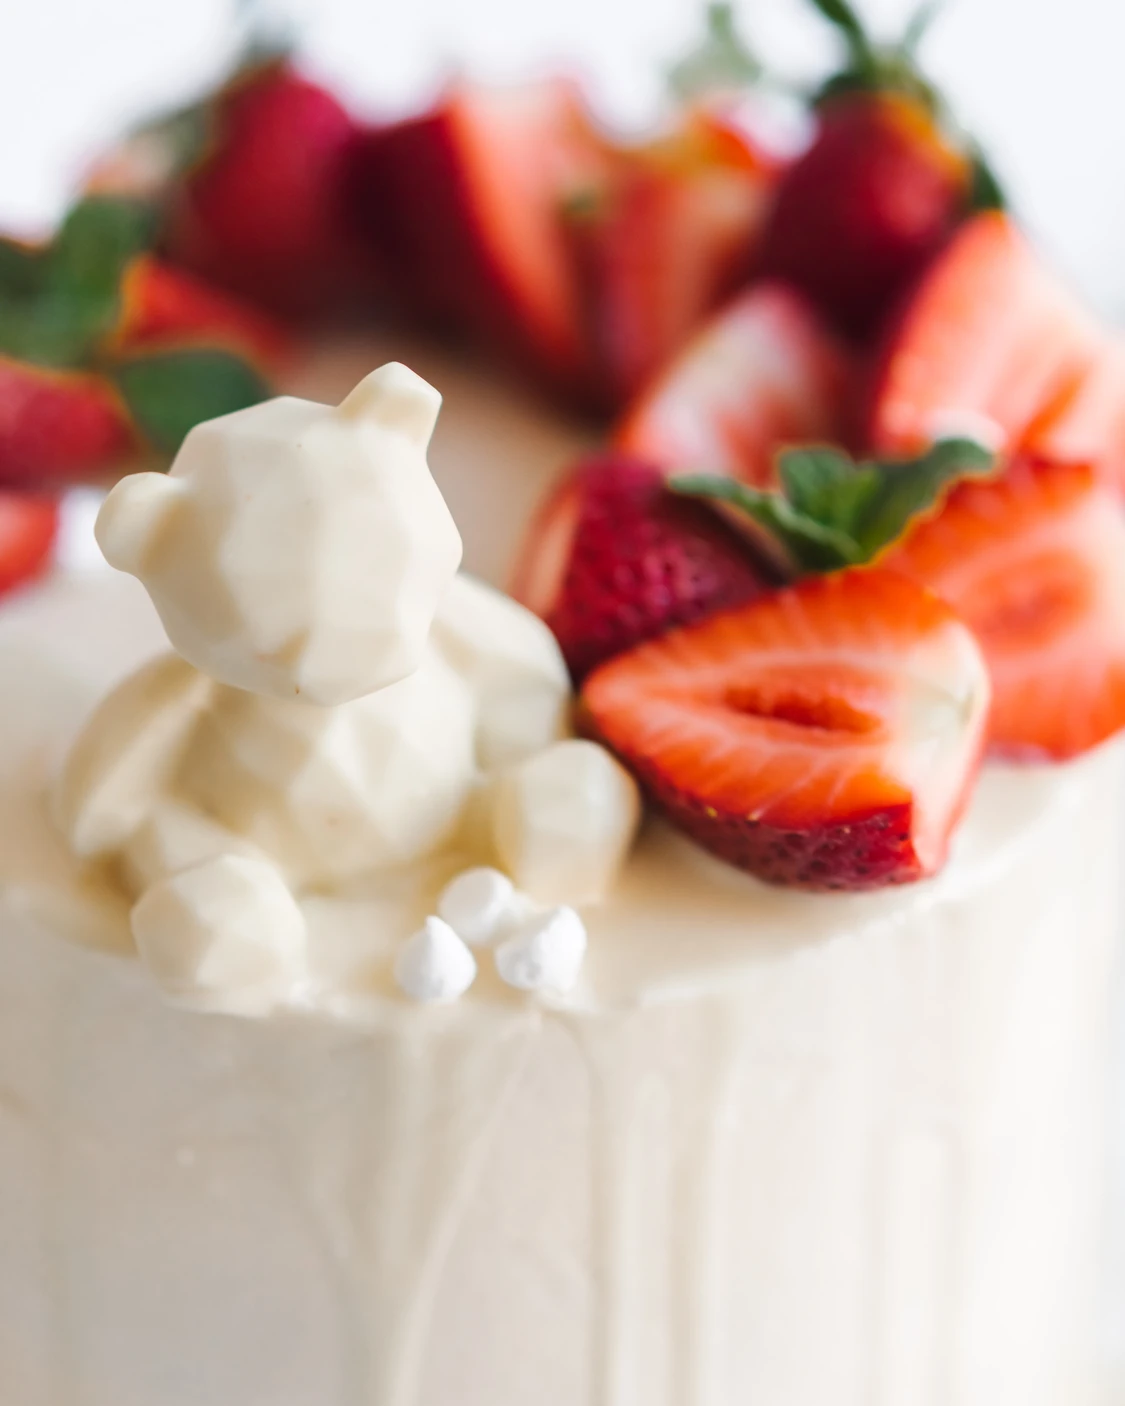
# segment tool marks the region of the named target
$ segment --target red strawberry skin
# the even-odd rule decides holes
[[[49,564],[58,526],[58,505],[54,499],[46,496],[18,492],[0,491],[0,594],[27,583],[42,574]]]
[[[210,104],[211,140],[196,165],[187,171],[169,207],[168,245],[171,256],[216,282],[288,315],[320,311],[325,302],[356,290],[358,252],[352,242],[345,201],[348,165],[359,128],[331,93],[300,75],[283,59],[253,68],[220,91]]]
[[[842,333],[865,341],[878,329],[898,299],[945,242],[957,222],[968,193],[970,170],[966,158],[949,144],[923,106],[907,96],[889,93],[849,93],[829,99],[821,107],[819,131],[807,153],[796,161],[780,185],[773,214],[763,237],[761,267],[767,275],[786,279],[803,292]]]
[[[20,487],[88,480],[124,468],[137,453],[139,443],[124,404],[111,385],[98,375],[68,371],[55,371],[0,356],[0,485]]]
[[[544,618],[557,637],[574,679],[579,680],[603,661],[665,631],[760,595],[770,581],[742,540],[703,504],[671,494],[660,471],[643,462],[607,455],[581,463],[547,501],[534,522],[513,581],[513,595]]]
[[[882,561],[938,593],[960,614],[979,640],[991,673],[994,700],[988,738],[994,752],[1019,759],[1064,760],[1089,750],[1125,727],[1125,515],[1116,496],[1090,466],[1021,460],[999,481],[959,485],[936,517],[920,521]]]
[[[587,179],[587,167],[600,162],[600,144],[595,141],[574,87],[562,81],[505,91],[458,84],[428,114],[367,133],[352,160],[350,192],[357,222],[415,308],[483,344],[564,391],[588,390],[588,363],[575,270],[560,214],[569,192]]]
[[[938,598],[888,571],[863,569],[814,578],[650,642],[602,666],[585,681],[581,702],[583,725],[620,755],[667,817],[714,855],[769,882],[815,890],[857,890],[911,881],[936,872],[945,861],[950,833],[963,809],[979,764],[988,708],[989,686],[981,653],[968,630]]]
[[[656,463],[670,473],[697,472],[725,474],[756,486],[773,485],[775,451],[783,444],[849,440],[848,409],[852,372],[848,356],[802,297],[779,284],[761,284],[741,294],[710,319],[621,419],[612,434],[616,449]]]
[[[292,354],[291,336],[267,315],[189,273],[151,255],[141,255],[127,266],[121,283],[121,309],[117,325],[107,340],[107,349],[120,356],[191,345],[223,348],[243,355],[267,371],[277,371]]]

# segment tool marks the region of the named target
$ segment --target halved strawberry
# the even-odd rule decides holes
[[[768,881],[821,890],[859,889],[909,881],[938,871],[977,770],[988,712],[989,685],[983,658],[970,632],[941,600],[900,577],[875,568],[816,578],[651,642],[602,666],[587,679],[581,696],[585,722],[632,769],[670,820],[719,857]]]
[[[264,367],[274,368],[283,363],[292,350],[290,338],[276,322],[258,310],[196,277],[147,253],[134,259],[126,266],[120,288],[120,309],[117,323],[106,340],[105,349],[117,355],[130,355],[159,348],[192,346],[222,347],[240,353]]]
[[[989,736],[994,749],[1008,754],[1068,758],[1095,746],[1125,726],[1125,516],[1114,494],[1088,466],[1017,462],[1003,479],[957,486],[936,518],[919,521],[881,561],[942,595],[976,633],[988,663],[995,693]]]
[[[590,163],[600,163],[600,150],[575,87],[557,80],[514,90],[492,90],[464,83],[453,86],[433,110],[422,116],[369,132],[353,152],[351,186],[357,220],[416,303],[432,315],[445,319],[568,386],[586,375],[586,356],[576,276],[559,212],[571,192],[587,183]]]
[[[0,484],[17,486],[72,482],[123,469],[138,452],[138,440],[125,405],[117,391],[102,376],[76,371],[56,371],[7,357],[0,357]]]
[[[1085,365],[1099,337],[1092,320],[1044,265],[1011,219],[1000,212],[987,212],[966,223],[926,275],[904,313],[886,349],[875,392],[870,437],[877,452],[915,453],[952,427],[964,429],[982,422],[993,427],[1001,449],[1017,446],[1043,411],[1055,403]]]
[[[621,457],[603,456],[579,463],[543,505],[528,535],[513,583],[513,595],[546,621],[558,639],[573,676],[579,680],[600,662],[664,631],[759,595],[769,582],[741,539],[703,504],[674,495],[665,487],[663,475],[651,465]]]
[[[49,562],[58,527],[58,505],[54,498],[40,495],[0,490],[0,594],[35,578],[45,570]]]
[[[846,356],[799,295],[780,285],[761,285],[739,296],[708,323],[625,416],[614,433],[614,447],[673,472],[699,471],[725,474],[763,488],[774,483],[773,453],[784,443],[846,439],[845,402],[850,370]]]
[[[1080,369],[1052,404],[1041,413],[1024,436],[1023,447],[1034,455],[1067,463],[1091,463],[1105,480],[1121,491],[1125,491],[1125,344],[1115,335],[1101,335]]]
[[[601,184],[567,214],[580,269],[598,370],[609,404],[619,405],[632,396],[677,352],[704,317],[748,276],[769,201],[780,174],[779,161],[754,144],[750,137],[705,109],[693,109],[671,134],[640,147],[607,148],[606,172]]]

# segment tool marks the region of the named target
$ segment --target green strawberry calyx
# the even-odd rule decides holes
[[[969,438],[942,439],[914,459],[894,461],[866,460],[857,462],[838,447],[816,445],[782,450],[777,459],[779,490],[771,491],[754,488],[726,476],[686,475],[671,478],[669,488],[682,495],[722,501],[747,514],[768,537],[794,575],[823,573],[869,562],[902,536],[916,517],[931,513],[958,480],[992,474],[997,466],[994,454]]]

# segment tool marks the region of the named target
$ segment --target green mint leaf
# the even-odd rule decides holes
[[[875,475],[875,490],[854,525],[854,535],[864,560],[868,560],[901,536],[914,517],[931,509],[949,486],[962,477],[990,473],[996,464],[994,455],[974,441],[967,439],[946,439],[936,443],[924,454],[913,460],[861,466],[861,472],[868,471]]]
[[[220,351],[188,350],[142,357],[119,364],[110,371],[138,425],[159,450],[173,455],[190,429],[197,423],[247,407],[269,397],[271,388],[247,362],[232,354]]]
[[[674,477],[668,481],[672,491],[685,495],[726,501],[743,511],[763,528],[782,546],[794,565],[803,572],[828,572],[860,561],[856,544],[847,534],[802,513],[780,494],[755,489],[728,477],[700,475]]]
[[[875,488],[869,473],[861,472],[846,453],[830,446],[810,446],[805,448],[783,450],[778,456],[777,467],[783,493],[798,511],[824,525],[854,536],[854,525]]]
[[[51,245],[43,250],[26,250],[6,241],[0,254],[0,352],[52,368],[75,366],[87,362],[98,338],[111,328],[118,315],[121,278],[129,261],[147,245],[152,233],[151,214],[137,202],[98,197],[83,200],[71,210]]]
[[[25,245],[13,239],[0,238],[0,299],[29,297],[38,291],[42,284],[44,269],[44,258],[42,249]]]
[[[64,295],[103,302],[116,299],[121,279],[128,262],[151,245],[154,229],[152,210],[142,202],[113,197],[89,197],[75,205],[65,219],[48,253],[48,278],[52,287]]]
[[[685,102],[712,92],[744,89],[756,83],[763,77],[762,64],[739,35],[731,5],[727,3],[710,3],[706,13],[706,37],[698,48],[672,67],[668,73],[668,83],[676,97]]]

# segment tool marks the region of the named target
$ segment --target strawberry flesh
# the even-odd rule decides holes
[[[632,769],[664,814],[711,853],[767,881],[816,890],[853,890],[905,882],[936,872],[945,860],[950,832],[962,811],[978,767],[988,708],[988,680],[979,649],[968,630],[941,600],[891,572],[863,569],[812,579],[665,636],[605,664],[587,679],[582,694],[583,723]]]
[[[887,345],[877,380],[870,435],[874,448],[881,453],[915,454],[942,434],[984,426],[998,449],[1013,449],[1022,442],[1044,411],[1056,404],[1087,363],[1098,336],[1091,319],[1049,271],[1008,216],[989,211],[966,224],[923,279]]]
[[[137,452],[137,438],[123,401],[111,385],[100,376],[74,371],[55,371],[0,356],[0,484],[16,486],[83,481],[114,470],[120,471]]]
[[[576,275],[560,213],[569,192],[585,180],[588,163],[598,164],[598,149],[575,88],[561,81],[508,91],[457,84],[431,113],[368,133],[353,156],[351,184],[356,217],[388,266],[404,284],[410,301],[425,314],[477,339],[569,390],[584,379],[587,361]]]
[[[883,561],[940,594],[977,634],[992,677],[994,701],[989,733],[992,750],[1015,757],[1066,759],[1092,748],[1125,726],[1125,517],[1115,496],[1090,467],[1021,460],[999,481],[959,485],[936,518],[919,522]]]
[[[39,576],[49,564],[58,526],[58,506],[55,499],[45,496],[0,490],[0,593],[4,593]]]
[[[706,324],[621,421],[613,434],[616,449],[656,464],[670,473],[699,472],[728,475],[761,488],[775,483],[774,454],[784,444],[846,439],[846,403],[850,372],[847,357],[800,296],[782,286],[766,284],[740,295]]]
[[[678,497],[667,489],[660,471],[639,461],[607,455],[580,464],[548,500],[532,527],[513,584],[513,595],[544,618],[557,637],[573,677],[578,681],[604,660],[669,629],[759,595],[769,580],[742,540],[702,503]]]
[[[618,406],[636,394],[681,347],[705,316],[749,276],[758,236],[778,177],[778,161],[759,150],[748,137],[702,110],[690,113],[673,134],[645,147],[608,149],[603,185],[568,221],[581,278],[596,363],[611,406]]]

